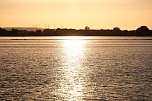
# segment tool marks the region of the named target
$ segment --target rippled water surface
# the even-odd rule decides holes
[[[0,40],[0,101],[10,101],[14,100],[25,101],[23,100],[30,101],[34,100],[39,101],[142,101],[152,101],[152,37],[48,37],[15,37],[11,38],[5,37],[1,37]]]

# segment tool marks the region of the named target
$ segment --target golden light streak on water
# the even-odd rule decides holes
[[[78,37],[70,37],[70,40],[62,40],[62,44],[64,48],[63,51],[64,56],[65,54],[64,60],[65,58],[65,66],[63,67],[63,71],[65,78],[64,76],[64,80],[61,81],[61,86],[60,90],[62,91],[59,91],[64,93],[64,95],[61,95],[65,97],[65,99],[73,101],[76,100],[83,100],[81,99],[83,95],[83,87],[84,87],[82,83],[83,83],[81,77],[81,73],[82,75],[81,71],[84,69],[82,65],[83,61],[82,63],[84,56],[83,58],[84,54],[83,56],[84,51],[84,47],[85,41],[83,40],[78,39]]]

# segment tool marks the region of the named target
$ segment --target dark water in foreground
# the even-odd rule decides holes
[[[29,39],[27,40],[18,40],[21,38],[1,38],[0,41],[0,101],[10,101],[14,100],[25,101],[23,100],[30,101],[34,100],[39,101],[102,101],[106,100],[111,101],[152,101],[152,38],[142,37],[97,37],[99,38],[91,37],[81,37],[75,39],[73,36],[73,40],[67,40],[71,38],[64,37],[48,38],[37,38],[37,40],[33,38],[27,38],[22,37],[22,39]]]

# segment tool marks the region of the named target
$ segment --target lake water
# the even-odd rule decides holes
[[[142,101],[152,101],[152,37],[1,37],[0,40],[0,101],[34,101],[32,100],[39,101]]]

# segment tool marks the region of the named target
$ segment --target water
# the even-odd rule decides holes
[[[69,37],[5,37],[1,37],[0,40],[0,101],[10,101],[14,100],[21,101],[34,101],[32,100],[41,101],[106,101],[152,101],[152,37]]]

